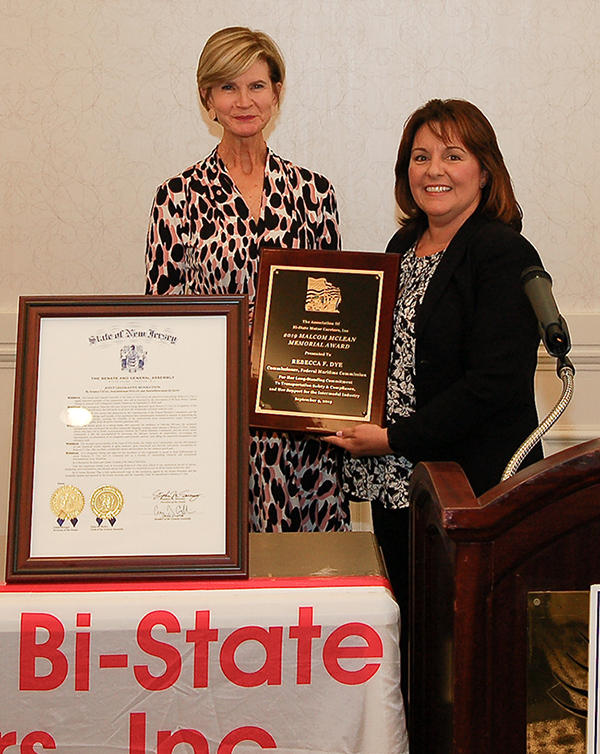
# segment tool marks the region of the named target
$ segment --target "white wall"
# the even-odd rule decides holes
[[[466,96],[482,108],[495,126],[525,213],[525,233],[536,244],[556,282],[555,290],[566,312],[600,311],[597,226],[600,215],[600,141],[597,126],[600,108],[600,3],[590,0],[403,0],[151,0],[0,0],[0,126],[1,132],[0,183],[2,187],[0,311],[14,311],[17,296],[24,293],[142,292],[143,246],[150,202],[157,183],[204,156],[217,140],[200,113],[195,90],[194,66],[206,36],[224,25],[240,23],[268,30],[282,46],[290,72],[282,113],[269,141],[282,155],[326,174],[336,185],[340,199],[345,247],[382,250],[394,229],[393,164],[403,122],[413,109],[430,97]]]
[[[225,25],[244,24],[272,33],[285,54],[289,72],[284,102],[269,142],[281,155],[328,175],[338,190],[345,249],[382,250],[395,228],[393,165],[403,122],[414,108],[430,97],[464,96],[482,108],[495,126],[525,214],[525,234],[536,245],[555,280],[555,292],[563,312],[585,339],[585,366],[578,367],[576,400],[556,445],[600,433],[597,400],[600,296],[599,227],[600,215],[600,76],[600,2],[589,0],[335,0],[0,0],[0,186],[2,191],[0,225],[0,350],[0,511],[6,485],[3,470],[8,464],[14,316],[19,294],[141,293],[143,289],[144,240],[151,197],[158,183],[204,156],[218,140],[218,131],[200,114],[193,75],[199,50],[210,33]],[[541,371],[543,400],[561,385],[550,371]]]

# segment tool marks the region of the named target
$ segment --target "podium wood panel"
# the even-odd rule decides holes
[[[545,459],[476,498],[460,466],[452,463],[423,463],[414,470],[412,485],[412,610],[410,676],[410,720],[411,754],[526,754],[527,594],[532,591],[585,591],[600,579],[600,440],[593,440]]]

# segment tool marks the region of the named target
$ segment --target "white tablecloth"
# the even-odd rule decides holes
[[[399,689],[398,608],[381,579],[367,577],[347,579],[251,579],[243,584],[228,582],[199,587],[191,584],[103,587],[2,588],[0,594],[0,742],[16,745],[14,751],[43,753],[46,749],[73,754],[197,754],[244,754],[270,748],[286,754],[301,752],[375,754],[401,754],[407,751],[403,704]]]

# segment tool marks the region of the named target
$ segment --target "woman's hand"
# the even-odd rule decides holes
[[[355,457],[364,456],[380,456],[390,454],[393,452],[388,443],[387,431],[384,429],[374,424],[360,424],[343,430],[338,431],[335,435],[325,436],[323,439],[348,451]]]

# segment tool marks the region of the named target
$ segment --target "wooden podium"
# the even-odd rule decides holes
[[[412,483],[412,603],[409,711],[411,754],[526,754],[528,603],[528,592],[589,590],[590,584],[600,583],[600,440],[594,440],[554,455],[526,469],[476,499],[460,466],[452,463],[426,463],[416,466]]]

